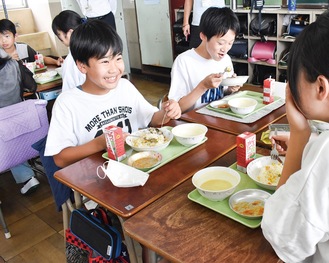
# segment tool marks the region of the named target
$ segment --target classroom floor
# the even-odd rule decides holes
[[[0,173],[0,199],[2,203],[2,209],[10,231],[12,236],[10,239],[5,239],[2,228],[0,226],[0,263],[4,262],[13,263],[57,263],[66,262],[65,253],[64,236],[61,212],[57,212],[49,185],[45,176],[37,173],[37,178],[40,182],[40,185],[36,191],[26,196],[20,195],[20,185],[16,184],[10,172]],[[152,77],[140,74],[131,74],[131,81],[152,105],[157,105],[158,100],[169,90],[169,79]]]

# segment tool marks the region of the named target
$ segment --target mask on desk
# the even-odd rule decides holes
[[[119,187],[128,187],[143,186],[146,182],[148,180],[149,174],[127,165],[114,160],[110,160],[105,162],[101,165],[97,167],[97,174],[99,178],[103,179],[107,176],[110,179],[114,186]],[[102,176],[102,172],[104,173]]]

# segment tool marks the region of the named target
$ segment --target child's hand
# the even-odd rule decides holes
[[[202,80],[202,87],[203,85],[205,89],[217,88],[219,86],[223,79],[223,74],[219,73],[215,73],[217,74],[211,74],[207,76],[207,77]]]
[[[17,53],[16,52],[11,55],[12,59],[14,59],[18,61],[20,60],[20,59]]]
[[[163,103],[162,106],[165,112],[166,112],[166,117],[169,119],[165,121],[168,122],[170,118],[171,119],[176,119],[180,118],[181,114],[181,109],[179,105],[179,103],[174,100],[171,99]]]
[[[229,94],[234,93],[238,91],[240,91],[238,90],[242,87],[240,86],[229,86],[227,90],[228,95]]]
[[[61,66],[63,64],[64,60],[62,57],[59,57],[56,62],[57,67],[58,66]]]
[[[287,84],[286,91],[286,107],[287,117],[289,124],[291,133],[292,132],[303,132],[308,131],[310,135],[311,129],[307,119],[305,117],[302,113],[296,106],[291,93],[290,94],[290,89],[289,84]]]
[[[285,155],[287,150],[290,136],[290,134],[282,134],[280,135],[274,135],[270,138],[271,140],[272,145],[274,145],[274,143],[276,143],[276,147],[280,155]]]

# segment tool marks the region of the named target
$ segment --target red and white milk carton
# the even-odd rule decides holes
[[[38,69],[43,68],[45,67],[43,55],[39,53],[37,53],[36,55],[35,53],[35,58],[36,68]]]
[[[274,100],[274,95],[275,79],[272,79],[271,77],[266,79],[263,82],[263,104],[269,104],[273,102]]]
[[[246,169],[248,164],[253,160],[255,159],[256,149],[256,135],[253,133],[249,132],[245,132],[239,135],[238,135],[236,140],[237,146],[237,169],[242,172],[246,173]]]
[[[115,126],[111,125],[103,128],[103,132],[105,135],[107,146],[108,157],[113,160],[122,161],[125,157],[126,159],[126,154],[124,145],[124,141],[122,128]]]

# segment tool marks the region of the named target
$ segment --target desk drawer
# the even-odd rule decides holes
[[[62,90],[61,88],[57,88],[57,89],[50,90],[41,92],[39,92],[40,99],[42,99],[47,100],[47,101],[56,99],[58,97]]]

